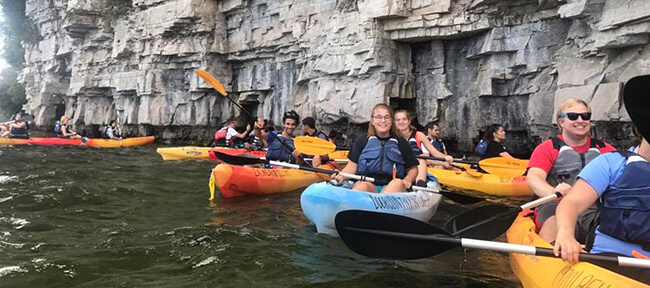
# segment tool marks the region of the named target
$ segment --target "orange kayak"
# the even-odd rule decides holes
[[[249,195],[259,195],[290,192],[303,188],[313,183],[331,179],[329,175],[320,174],[296,169],[272,169],[253,167],[224,164],[219,164],[213,169],[210,181],[211,199],[214,199],[214,189],[218,188],[221,194],[224,198],[228,198]],[[323,169],[334,170],[334,165],[330,164],[326,164],[317,167]]]
[[[593,264],[585,262],[580,262],[576,264],[565,263],[561,259],[529,255],[511,253],[509,257],[512,270],[520,280],[524,287],[528,288],[547,287],[622,287],[648,287],[647,285]],[[507,232],[507,243],[527,245],[541,247],[552,248],[552,246],[538,235],[535,230],[535,225],[531,217],[526,216],[533,213],[530,209],[521,212]]]
[[[145,137],[140,137],[126,138],[121,140],[103,139],[89,139],[86,145],[91,147],[108,148],[117,148],[138,146],[142,146],[152,144],[156,138],[153,136],[147,136]]]
[[[28,144],[28,139],[9,138],[0,138],[0,146],[11,145],[24,145]]]
[[[81,139],[70,139],[54,137],[46,138],[42,138],[34,137],[36,138],[22,139],[0,138],[0,145],[23,145],[25,144],[43,146],[59,146],[64,145],[81,146],[83,144]],[[155,139],[154,135],[153,136],[140,137],[126,138],[121,140],[103,139],[88,139],[85,145],[90,147],[105,148],[116,148],[138,146],[147,145],[153,143]]]

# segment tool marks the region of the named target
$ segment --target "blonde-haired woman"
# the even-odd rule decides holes
[[[74,139],[82,139],[82,136],[70,129],[68,122],[69,122],[69,117],[63,115],[60,119],[59,123],[59,127],[55,127],[55,131],[59,137],[63,138]]]
[[[448,165],[453,161],[453,158],[440,152],[433,146],[424,133],[417,131],[411,124],[412,117],[408,111],[404,110],[399,110],[395,112],[395,125],[398,132],[401,137],[407,140],[416,157],[420,155],[429,156],[431,152],[433,157],[444,158],[446,162],[445,168],[452,168]],[[423,159],[418,159],[419,163],[418,168],[418,174],[416,178],[416,183],[419,186],[426,187],[427,171],[427,161]],[[424,154],[421,148],[423,144],[429,153]]]
[[[360,135],[354,143],[348,155],[349,162],[342,171],[346,173],[364,175],[374,178],[380,182],[375,184],[364,181],[357,181],[351,189],[362,191],[387,193],[396,192],[403,192],[410,188],[417,175],[417,167],[419,163],[407,141],[398,135],[393,124],[393,110],[387,105],[382,103],[374,106],[372,110],[367,135]],[[345,179],[342,175],[336,173],[333,178],[340,182]],[[381,186],[381,182],[389,184]]]

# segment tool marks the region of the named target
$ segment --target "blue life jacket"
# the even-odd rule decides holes
[[[627,158],[626,164],[620,177],[611,185],[607,189],[601,197],[600,214],[600,225],[598,229],[600,232],[625,242],[637,244],[642,246],[644,250],[650,251],[650,176],[650,164],[643,158],[634,153],[626,152],[619,152]]]
[[[58,134],[62,134],[61,129],[61,125],[60,121],[56,121],[54,128],[54,132],[56,132]]]
[[[398,144],[398,140],[392,137],[385,141],[381,141],[376,136],[370,137],[359,158],[357,173],[363,175],[384,175],[388,178],[392,177],[393,167],[395,164],[396,172],[396,176],[402,180],[405,176],[405,160],[404,160]]]
[[[420,148],[421,143],[416,139],[417,130],[413,129],[408,139],[408,142],[412,149],[416,157],[423,154],[421,147]]]
[[[293,150],[295,149],[294,144],[294,138],[287,138],[278,134],[277,130],[269,133],[272,139],[274,139],[270,143],[266,153],[266,159],[279,161],[286,162],[295,163],[295,160],[292,155]],[[282,141],[291,148],[291,150],[287,149],[280,141]]]
[[[489,143],[486,141],[482,139],[483,140],[480,140],[476,148],[476,151],[479,156],[483,156],[487,150],[488,146]]]
[[[445,149],[445,147],[444,142],[440,139],[430,139],[430,142],[439,152],[444,153]]]

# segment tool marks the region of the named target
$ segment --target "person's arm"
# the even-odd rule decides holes
[[[358,167],[357,163],[353,162],[354,161],[349,161],[347,164],[340,172],[351,174],[356,174],[357,168]],[[341,182],[345,180],[345,176],[344,178],[343,175],[339,174],[333,174],[332,173],[331,178],[336,180],[337,182]]]
[[[25,128],[27,124],[27,123],[23,121],[23,122],[16,123],[12,123],[11,126],[12,127],[18,129]]]
[[[433,157],[444,158],[447,163],[452,163],[453,161],[453,157],[446,155],[439,151],[429,142],[427,137],[421,132],[417,132],[416,135],[417,139],[429,152]]]
[[[498,156],[502,157],[511,158],[515,158],[509,154],[509,153],[505,151],[498,154],[500,155]]]
[[[249,133],[251,129],[251,127],[249,123],[246,128],[246,131],[241,133],[238,133],[235,135],[234,136],[239,138],[242,139],[246,137]]]
[[[559,192],[565,196],[571,187],[571,185],[565,183],[561,183],[555,187],[551,186],[546,180],[547,174],[544,170],[536,167],[532,167],[528,169],[527,180],[528,185],[535,194],[540,198],[554,193]]]
[[[579,179],[557,207],[556,212],[558,231],[554,247],[554,255],[561,256],[563,260],[574,263],[578,261],[579,253],[583,250],[580,244],[575,238],[575,227],[578,215],[588,209],[592,204],[596,202],[598,198],[598,194],[595,189],[582,179]]]
[[[111,139],[115,140],[120,139],[114,135],[114,131],[113,130],[115,129],[111,128],[108,128],[107,131],[107,136]]]
[[[406,189],[409,189],[412,185],[412,184],[415,180],[417,176],[418,172],[417,166],[413,166],[413,167],[408,168],[407,173],[403,180],[404,184]]]

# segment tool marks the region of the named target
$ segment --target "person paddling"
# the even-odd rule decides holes
[[[102,136],[107,139],[119,140],[122,139],[122,138],[119,127],[118,128],[116,120],[111,120],[109,124],[105,127],[104,128],[102,132]]]
[[[58,137],[72,139],[82,139],[82,136],[72,130],[71,129],[69,125],[69,117],[65,116],[62,116],[59,121],[55,126],[54,130],[57,134]]]
[[[558,206],[556,214],[558,229],[557,236],[554,246],[554,253],[569,262],[578,262],[578,254],[583,250],[574,233],[578,215],[590,209],[595,203],[599,204],[599,224],[595,230],[593,242],[590,253],[628,256],[634,256],[633,251],[650,258],[650,176],[650,145],[648,141],[650,134],[650,75],[634,77],[626,83],[624,89],[624,103],[630,117],[641,135],[641,143],[638,148],[638,153],[630,152],[608,153],[597,157],[587,165],[578,175],[578,179]],[[633,269],[607,265],[605,267],[650,285],[650,272],[646,269]]]
[[[407,141],[399,136],[393,124],[393,111],[388,105],[381,103],[373,107],[368,128],[367,135],[360,135],[353,144],[348,156],[349,162],[340,172],[363,175],[372,177],[380,181],[389,182],[386,186],[365,181],[357,181],[351,189],[362,191],[387,193],[394,192],[403,192],[410,188],[417,175],[417,167],[419,163]],[[341,183],[345,178],[340,174],[335,174],[331,177]]]
[[[251,126],[250,124],[246,126],[246,132],[240,133],[235,129],[238,118],[232,117],[227,120],[227,125],[216,132],[214,138],[216,145],[221,146],[227,146],[231,147],[234,146],[234,142],[235,138],[245,139],[247,136],[251,130]]]
[[[445,144],[440,137],[440,127],[438,123],[432,121],[425,124],[425,129],[427,132],[427,137],[428,141],[432,144],[435,149],[444,154],[448,155]],[[422,147],[423,153],[431,154],[426,147]]]
[[[14,120],[0,126],[3,131],[0,137],[4,138],[7,137],[12,138],[27,139],[30,137],[28,132],[29,126],[28,122],[22,119],[22,115],[20,112],[14,115]]]
[[[506,136],[506,133],[503,126],[499,124],[492,124],[487,127],[483,138],[478,144],[477,151],[481,158],[481,160],[496,157],[512,157],[507,151],[505,147],[501,142],[505,140]]]
[[[317,129],[315,125],[315,119],[312,117],[307,117],[302,120],[302,124],[303,136],[316,137],[325,140],[330,141],[329,137],[323,132]],[[316,167],[324,163],[329,161],[328,155],[312,155],[312,165]]]
[[[452,168],[448,165],[453,161],[452,157],[444,154],[436,149],[422,132],[417,131],[411,124],[412,117],[411,117],[410,113],[405,110],[399,110],[395,112],[395,125],[400,136],[407,140],[416,157],[424,154],[423,153],[422,147],[426,147],[428,153],[424,156],[431,156],[441,158],[445,158],[445,168]],[[423,159],[418,159],[419,164],[418,167],[418,172],[415,183],[419,186],[426,187],[427,173],[427,162]]]
[[[591,109],[585,101],[577,99],[568,99],[561,103],[557,109],[556,119],[561,131],[559,135],[543,142],[534,149],[529,162],[527,178],[529,186],[536,196],[543,197],[558,192],[566,196],[570,189],[576,181],[579,172],[590,162],[602,153],[617,151],[614,147],[600,140],[588,136],[590,129]],[[558,202],[551,202],[537,207],[535,215],[535,222],[539,229],[539,236],[549,242],[554,241],[557,231],[555,212]],[[575,232],[577,239],[584,243],[589,232],[589,228],[596,217],[597,208],[592,206],[579,216]]]
[[[269,143],[269,147],[267,148],[266,159],[287,162],[301,165],[305,164],[299,151],[294,148],[294,132],[300,120],[299,114],[292,110],[284,113],[282,120],[283,122],[283,129],[281,133],[277,131],[266,132],[261,130],[255,130],[255,136]]]

